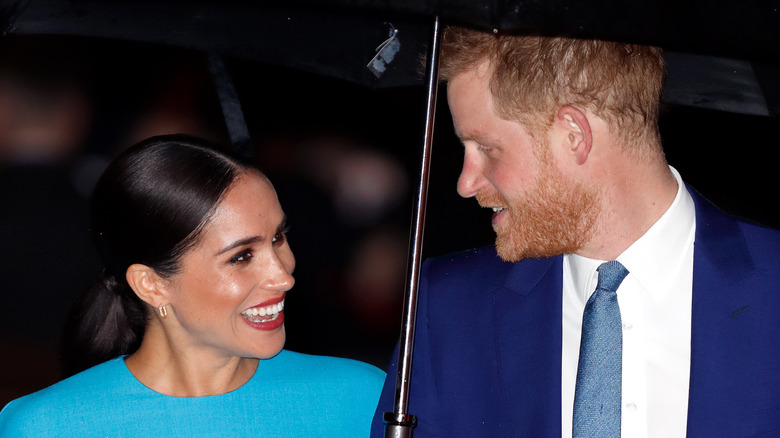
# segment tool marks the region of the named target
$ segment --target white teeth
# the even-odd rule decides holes
[[[283,309],[284,307],[284,300],[272,305],[260,308],[251,308],[246,310],[242,312],[242,315],[249,320],[253,322],[266,322],[275,320]],[[259,318],[255,318],[258,316],[263,317],[268,316],[271,318],[264,318],[266,319]]]
[[[492,207],[492,210],[495,212],[493,213],[497,213],[505,209],[507,207]]]

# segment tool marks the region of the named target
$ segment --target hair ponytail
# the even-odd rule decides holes
[[[146,304],[141,301],[124,281],[119,281],[111,274],[104,270],[92,286],[79,297],[71,309],[65,328],[63,347],[63,376],[70,376],[97,364],[121,355],[131,354],[137,350],[144,335],[147,316]]]

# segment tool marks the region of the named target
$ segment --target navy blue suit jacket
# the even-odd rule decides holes
[[[501,262],[492,247],[427,261],[422,269],[411,382],[409,413],[419,418],[414,437],[561,437],[562,257],[524,260],[518,263]],[[688,437],[729,437],[780,436],[780,233],[745,223],[725,215],[693,192],[696,208],[691,355],[688,419]],[[397,355],[391,364],[372,429],[372,437],[383,436],[382,414],[393,410]]]

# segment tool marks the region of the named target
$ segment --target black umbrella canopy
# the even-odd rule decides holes
[[[765,1],[737,2],[726,0],[627,0],[476,0],[401,0],[387,1],[365,0],[320,0],[305,2],[368,10],[391,11],[401,15],[438,16],[446,23],[458,23],[479,29],[518,33],[556,35],[613,40],[661,46],[670,50],[757,60],[776,61],[780,56],[780,2],[775,0]]]
[[[190,1],[0,0],[0,24],[7,34],[36,34],[79,35],[159,43],[196,49],[340,78],[378,88],[422,84],[418,61],[428,42],[434,16],[439,16],[444,24],[461,24],[484,30],[513,33],[566,35],[659,45],[672,52],[669,57],[669,77],[663,100],[669,102],[749,114],[780,114],[780,67],[780,0],[737,2],[726,0],[699,1],[597,0],[291,0],[279,6],[245,1]]]
[[[422,52],[430,30],[430,21],[414,16],[399,18],[386,12],[363,8],[348,10],[309,3],[296,5],[295,0],[282,7],[234,0],[181,2],[30,0],[0,1],[0,21],[6,34],[34,34],[77,35],[156,43],[188,48],[316,73],[374,86],[395,86],[421,83],[416,74],[417,55]],[[405,56],[396,58],[380,82],[366,66],[376,53],[376,48],[389,37],[394,21],[401,25]]]
[[[380,37],[385,32],[381,25],[382,20],[396,20],[405,30],[438,16],[446,23],[458,23],[484,30],[532,34],[551,34],[604,39],[658,45],[670,50],[772,62],[780,58],[780,0],[737,2],[727,0],[585,0],[289,0],[280,5],[236,0],[210,1],[26,0],[1,0],[0,4],[1,22],[5,32],[89,35],[141,40],[225,50],[255,57],[264,53],[297,48],[304,52],[336,45],[339,50],[325,50],[331,53],[359,47],[366,48],[360,37]]]

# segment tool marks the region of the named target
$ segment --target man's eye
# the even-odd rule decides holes
[[[250,249],[245,249],[230,259],[229,263],[231,264],[246,263],[246,262],[250,261],[253,256],[253,255]]]

